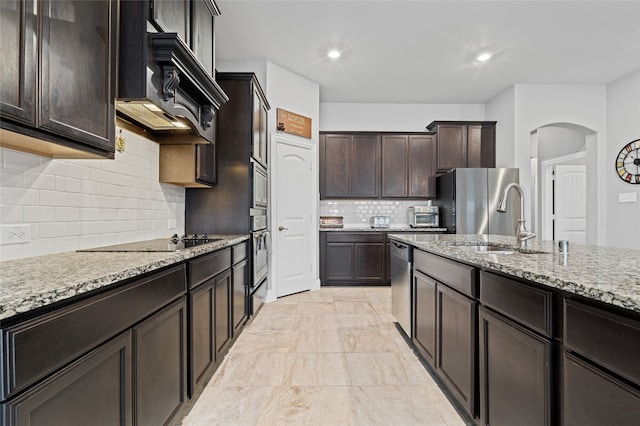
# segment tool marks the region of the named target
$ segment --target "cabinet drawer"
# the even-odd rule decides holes
[[[188,262],[189,284],[189,290],[201,284],[208,279],[231,267],[231,248],[227,248],[198,257]]]
[[[477,295],[476,274],[475,268],[418,250],[414,250],[414,267],[422,272],[474,299]]]
[[[480,299],[481,303],[547,336],[551,336],[551,314],[552,292],[541,290],[524,283],[483,271],[480,274]]]
[[[564,304],[564,344],[566,348],[579,353],[614,372],[640,385],[640,331],[640,322],[581,303],[565,299]]]
[[[149,315],[183,294],[186,289],[184,264],[182,264],[137,281],[58,310],[49,314],[30,320],[2,331],[2,346],[3,372],[2,395],[3,399],[33,383]]]
[[[355,243],[360,242],[385,242],[386,237],[386,233],[382,232],[349,233],[339,232],[326,232],[326,242],[351,242]]]
[[[232,264],[234,265],[238,263],[247,257],[247,242],[243,242],[243,243],[238,244],[231,247],[232,253]]]

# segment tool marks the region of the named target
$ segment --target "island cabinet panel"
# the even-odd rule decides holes
[[[640,391],[638,387],[629,385],[579,357],[568,352],[564,352],[563,372],[562,419],[562,425],[569,426],[635,425],[640,417]]]
[[[602,307],[576,300],[565,298],[564,303],[563,351],[562,410],[563,425],[631,424],[629,419],[638,419],[640,415],[640,367],[638,361],[640,357],[640,322],[637,315],[611,312]]]
[[[135,419],[135,424],[142,425],[164,425],[179,417],[187,399],[187,306],[185,297],[182,298],[163,309],[137,326],[133,328],[133,334],[135,353],[134,369]]]
[[[185,266],[181,264],[69,306],[2,330],[3,373],[2,394],[3,399],[30,385],[108,339],[125,330],[186,292]]]
[[[479,354],[480,400],[481,425],[506,425],[538,426],[551,424],[551,353],[552,344],[550,339],[543,337],[500,315],[480,306],[479,313]]]
[[[94,425],[133,425],[132,408],[132,382],[131,378],[132,364],[132,347],[131,332],[127,331],[92,351],[4,405],[2,415],[2,424],[9,426],[45,426]]]
[[[477,302],[444,285],[438,284],[436,288],[437,339],[436,371],[456,398],[472,416],[476,416],[476,335]]]
[[[477,270],[470,266],[419,250],[414,250],[414,260],[415,268],[439,281],[444,283],[456,290],[469,297],[473,298],[477,297]]]
[[[387,247],[386,232],[363,232],[359,233],[345,232],[320,232],[320,278],[323,285],[388,284],[387,261]]]
[[[472,418],[476,418],[478,413],[477,388],[477,301],[471,295],[477,295],[477,272],[475,268],[414,248],[413,255],[414,265],[413,276],[414,308],[413,312],[414,334],[414,341],[420,353],[441,378],[450,392]]]
[[[509,317],[514,319],[537,332],[546,336],[552,336],[552,323],[551,319],[552,309],[552,292],[534,287],[526,283],[488,272],[482,271],[480,275],[480,302],[484,305]]]
[[[640,386],[640,321],[612,313],[590,305],[576,301],[565,299],[564,304],[564,341],[565,349],[579,354]]]
[[[414,269],[413,279],[414,329],[413,341],[421,354],[430,365],[435,368],[437,319],[436,312],[436,281]]]

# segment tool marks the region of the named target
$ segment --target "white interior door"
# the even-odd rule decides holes
[[[587,196],[586,187],[586,165],[555,165],[555,189],[554,194],[555,216],[554,218],[555,240],[567,240],[578,243],[586,243],[586,200]]]
[[[276,240],[274,245],[275,281],[276,298],[311,289],[313,282],[313,248],[315,240],[312,234],[312,223],[315,201],[315,192],[313,188],[313,146],[284,138],[274,137],[275,156],[272,160],[272,177],[274,178],[273,195],[275,202],[275,212],[272,224],[273,235]]]

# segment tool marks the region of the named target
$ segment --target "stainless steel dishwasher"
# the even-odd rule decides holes
[[[392,314],[396,319],[401,327],[410,338],[412,337],[411,314],[412,299],[411,290],[412,250],[408,245],[391,239],[390,245],[391,280],[392,300]]]

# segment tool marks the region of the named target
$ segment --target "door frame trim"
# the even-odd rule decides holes
[[[277,144],[283,144],[305,149],[311,153],[312,170],[311,175],[312,186],[309,190],[313,191],[311,210],[310,229],[311,241],[310,239],[312,265],[311,272],[312,281],[311,290],[320,290],[319,268],[319,228],[318,215],[319,193],[318,160],[318,148],[317,144],[292,137],[287,137],[280,133],[275,132],[269,134],[269,143],[271,154],[268,169],[270,198],[269,209],[269,221],[268,228],[271,232],[272,238],[272,249],[270,253],[270,263],[268,279],[269,286],[265,302],[270,302],[277,299],[277,278],[278,242],[276,225],[276,218],[278,213],[276,180],[273,171],[277,169]]]

